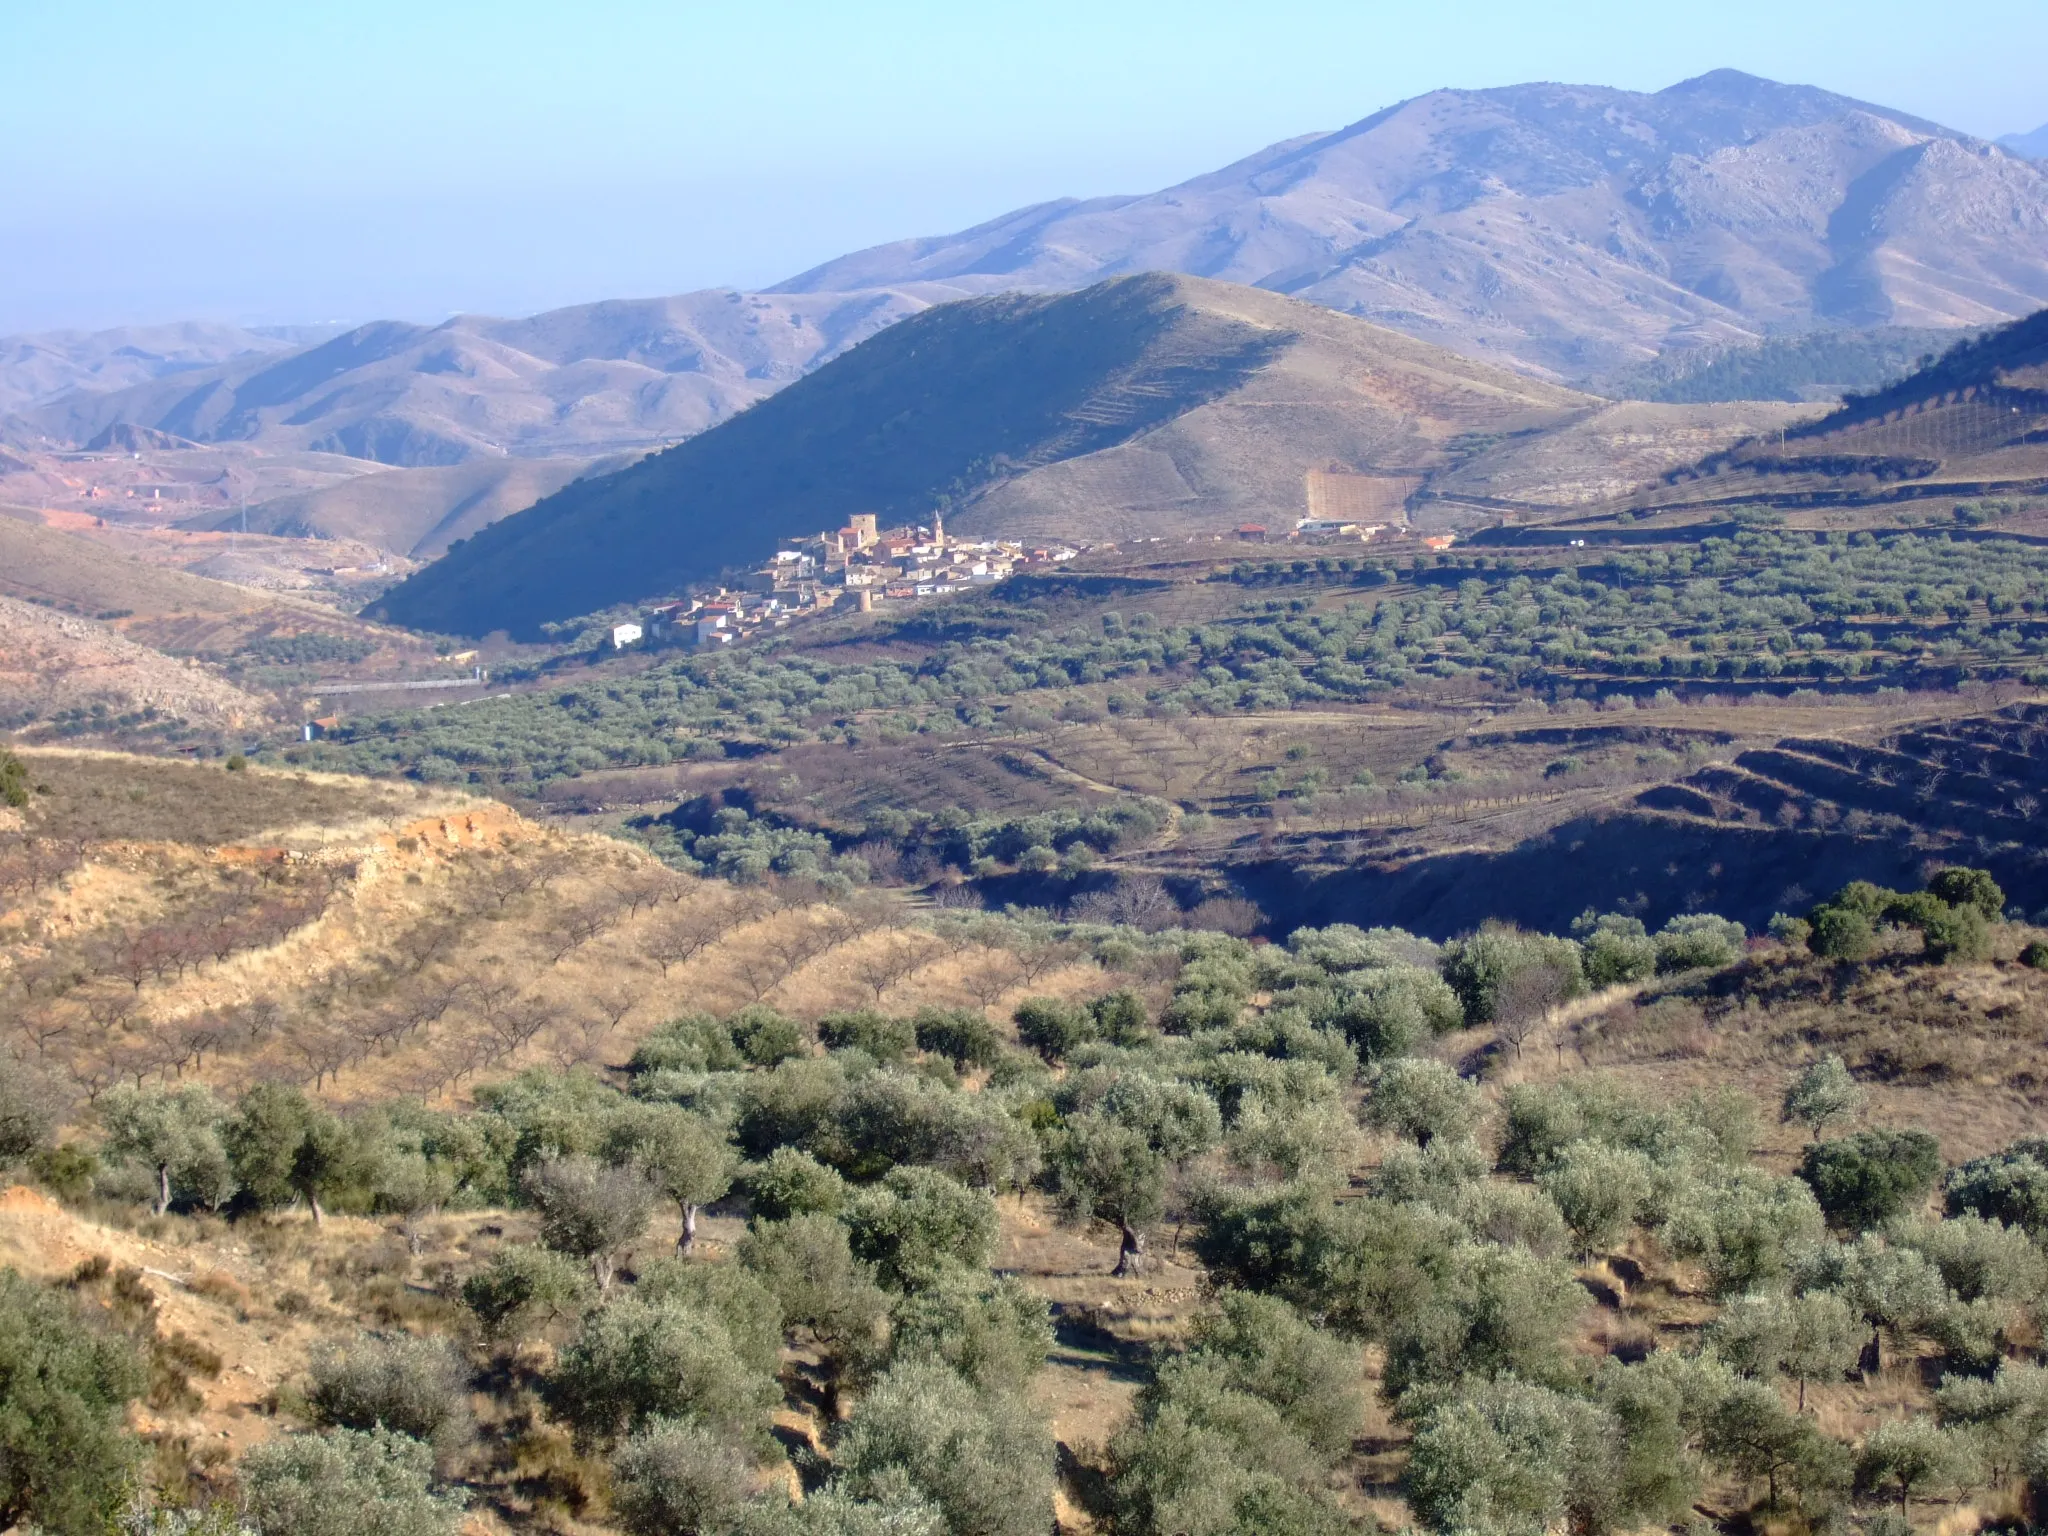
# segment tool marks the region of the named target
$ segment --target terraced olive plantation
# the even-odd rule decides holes
[[[1172,926],[944,910],[894,920],[819,883],[690,881],[614,844],[541,832],[483,803],[370,789],[192,765],[138,767],[137,787],[217,776],[233,845],[93,839],[86,808],[118,782],[116,760],[31,756],[15,857],[70,837],[73,861],[11,885],[0,1149],[23,1184],[0,1195],[0,1262],[12,1267],[0,1386],[10,1517],[67,1533],[131,1527],[314,1536],[346,1518],[396,1530],[832,1533],[1485,1530],[1531,1536],[1569,1518],[1599,1525],[2004,1521],[2025,1505],[2043,1398],[2034,1357],[2048,1286],[2035,1040],[2048,1014],[2048,947],[1987,873],[1956,867],[1891,891],[1856,885],[1785,914],[1770,939],[1700,911],[1660,924],[1593,908],[1553,935],[1493,924],[1444,945],[1396,928],[1304,927],[1276,945]],[[323,868],[322,900],[160,970],[108,973],[103,944],[216,933],[208,892],[236,890],[238,859],[318,802],[344,820],[295,819],[275,902]],[[152,1050],[236,1011],[235,988],[269,998],[257,1026],[182,1056]],[[1158,834],[1106,815],[1063,824],[1079,840]],[[953,830],[968,840],[1065,835],[1051,826]],[[607,1021],[607,984],[639,994]]]

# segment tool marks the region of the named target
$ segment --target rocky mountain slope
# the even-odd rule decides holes
[[[890,330],[740,418],[615,475],[585,480],[480,534],[386,595],[375,611],[399,623],[446,631],[530,633],[538,623],[663,591],[769,555],[777,538],[839,524],[852,512],[877,512],[885,524],[922,518],[951,502],[961,529],[1096,538],[1117,532],[1208,532],[1251,511],[1293,511],[1306,473],[1334,463],[1408,478],[1444,462],[1460,433],[1530,429],[1593,407],[1587,396],[1480,364],[1328,311],[1237,286],[1148,273],[1061,297],[1000,296],[939,307]]]
[[[1554,84],[1425,94],[1336,132],[1278,143],[1229,167],[1147,196],[1044,203],[951,236],[898,242],[830,262],[781,286],[780,293],[825,292],[916,280],[966,290],[1075,287],[1116,273],[1165,268],[1277,289],[1473,354],[1575,380],[1641,360],[1666,347],[1821,325],[1981,325],[2015,317],[2048,302],[2048,170],[2001,148],[1876,105],[1721,70],[1652,94]]]

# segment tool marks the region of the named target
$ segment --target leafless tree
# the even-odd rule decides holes
[[[731,914],[719,904],[703,903],[682,907],[658,917],[640,943],[640,951],[657,964],[665,977],[671,967],[686,963],[718,942],[733,926]]]
[[[730,971],[748,991],[751,1000],[757,1002],[790,974],[790,968],[774,953],[763,949],[740,955],[731,964]]]
[[[879,1005],[887,991],[920,968],[924,962],[914,946],[894,935],[883,935],[879,942],[862,948],[853,955],[850,968],[855,977],[871,992],[874,1002]]]
[[[1569,989],[1569,979],[1561,969],[1550,963],[1536,963],[1517,970],[1500,981],[1495,994],[1494,1019],[1497,1035],[1502,1042],[1512,1047],[1518,1060],[1526,1042],[1565,999]]]
[[[963,976],[963,984],[971,995],[985,1008],[994,1006],[1018,981],[1019,969],[1014,958],[1005,952],[990,954],[979,966],[968,967]]]

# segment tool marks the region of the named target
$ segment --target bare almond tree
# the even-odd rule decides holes
[[[721,905],[705,903],[681,907],[656,919],[639,944],[640,951],[659,966],[664,978],[672,966],[685,964],[720,941],[734,926],[732,914]]]
[[[883,935],[879,942],[862,948],[854,954],[849,967],[853,974],[871,993],[875,1003],[879,1005],[887,991],[922,967],[924,960],[913,946],[894,935]]]
[[[1503,979],[1496,990],[1494,1007],[1496,1034],[1502,1042],[1512,1047],[1518,1060],[1526,1042],[1567,997],[1570,978],[1554,964],[1538,963],[1522,967]]]

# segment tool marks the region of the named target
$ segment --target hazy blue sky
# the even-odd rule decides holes
[[[1261,5],[1113,0],[672,3],[389,0],[0,1],[0,331],[197,317],[263,322],[525,311],[590,299],[770,282],[843,251],[897,236],[943,232],[1045,197],[1151,190],[1298,133],[1337,127],[1426,89],[1556,79],[1652,90],[1720,65],[1827,87],[1995,137],[2048,121],[2048,0],[1988,0],[1932,14],[1922,0],[1726,0],[1679,6],[1648,0],[1268,0]]]

